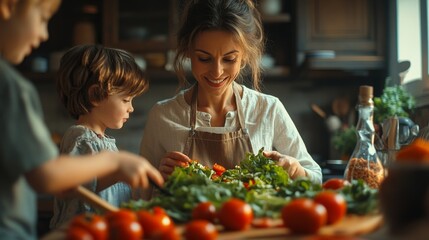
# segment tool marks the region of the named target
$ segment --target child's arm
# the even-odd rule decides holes
[[[94,155],[76,156],[62,155],[55,159],[48,161],[44,164],[26,173],[27,182],[38,192],[44,192],[54,194],[70,189],[91,180],[95,177],[101,178],[105,177],[111,179],[112,182],[123,181],[128,183],[133,187],[137,187],[141,186],[145,188],[149,186],[148,177],[154,180],[157,184],[162,185],[163,181],[162,177],[158,171],[145,159],[137,155],[121,151],[115,152],[106,151]]]

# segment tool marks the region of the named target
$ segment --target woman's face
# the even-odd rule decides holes
[[[199,85],[199,89],[207,94],[213,94],[218,95],[223,93],[229,88],[240,72],[240,68],[243,57],[243,51],[239,44],[235,40],[232,34],[228,32],[219,30],[211,30],[199,33],[195,38],[193,46],[193,49],[191,49],[190,56],[193,74]]]

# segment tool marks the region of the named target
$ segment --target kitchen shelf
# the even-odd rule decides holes
[[[336,70],[334,69],[353,70],[374,70],[381,69],[385,68],[385,61],[384,57],[378,56],[355,56],[338,56],[331,58],[308,58],[305,63],[308,68],[316,70],[320,70],[324,69],[329,70],[329,69]]]
[[[291,18],[290,14],[286,13],[281,13],[283,14],[271,15],[262,15],[262,19],[264,23],[287,23],[291,22]]]

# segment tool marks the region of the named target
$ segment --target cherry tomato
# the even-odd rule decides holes
[[[296,233],[305,234],[309,234],[316,233],[320,228],[326,224],[327,218],[327,212],[326,208],[322,205],[316,202],[311,199],[303,198],[293,200],[282,208],[281,214],[283,222],[286,228],[289,228],[292,232]]]
[[[67,229],[66,240],[94,240],[94,239],[90,232],[86,229],[82,227],[78,226],[71,226]]]
[[[223,168],[223,166],[216,163],[214,164],[212,169],[215,171],[218,176],[221,176],[226,170],[224,166]]]
[[[143,229],[137,220],[137,216],[133,211],[125,209],[121,209],[118,211],[106,213],[106,218],[108,223],[109,231],[109,239],[113,240],[116,239],[121,239],[138,240],[142,239],[144,235],[144,231]]]
[[[255,184],[255,180],[254,179],[250,179],[248,182],[244,182],[243,184],[244,186],[247,190]]]
[[[314,201],[321,204],[326,208],[328,217],[327,220],[327,224],[333,224],[340,221],[345,217],[347,210],[347,204],[345,199],[344,196],[338,193],[331,191],[322,191],[315,196]]]
[[[94,240],[103,240],[107,239],[108,230],[107,229],[107,223],[105,219],[101,216],[93,213],[85,213],[75,216],[71,221],[69,227],[71,228],[75,227],[79,227],[84,229],[88,231],[90,233]]]
[[[213,223],[214,223],[217,217],[216,214],[216,207],[210,202],[200,202],[192,211],[192,219],[197,220],[195,219],[200,219],[209,221]]]
[[[250,226],[253,220],[253,211],[250,205],[243,201],[239,199],[235,198],[231,198],[231,199],[223,203],[218,213],[218,218],[220,223],[225,229],[230,230],[244,230]]]
[[[192,221],[185,225],[184,233],[183,233],[186,240],[213,240],[217,239],[218,235],[218,232],[215,226],[210,222],[206,220],[192,220]]]
[[[141,226],[143,227],[146,238],[153,238],[174,227],[174,223],[170,217],[165,213],[164,209],[158,207],[154,207],[151,212],[147,210],[143,210],[137,211],[138,220]]]
[[[337,190],[342,188],[350,184],[346,179],[336,178],[333,178],[329,179],[322,184],[323,189],[328,189]]]

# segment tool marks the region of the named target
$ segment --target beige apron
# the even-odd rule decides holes
[[[196,121],[198,88],[195,84],[193,91],[191,103],[190,125],[191,129],[185,146],[184,153],[194,160],[198,160],[202,164],[211,168],[214,163],[220,164],[227,169],[233,168],[240,163],[240,161],[244,159],[247,152],[253,152],[251,142],[246,128],[245,127],[240,95],[237,89],[233,88],[236,101],[238,118],[240,125],[238,131],[220,134],[216,133],[204,132],[195,130]]]

